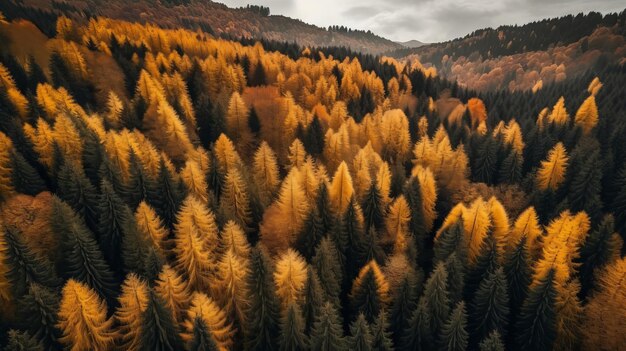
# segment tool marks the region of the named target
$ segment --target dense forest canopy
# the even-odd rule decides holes
[[[343,47],[312,48],[272,41],[230,40],[205,32],[99,17],[81,21],[55,16],[53,33],[44,34],[49,18],[36,13],[37,26],[13,13],[9,20],[0,15],[0,344],[8,350],[272,350],[559,350],[586,349],[621,350],[626,343],[626,260],[623,242],[626,234],[626,66],[613,62],[596,62],[579,75],[531,89],[474,91],[446,79],[419,62],[357,53]]]

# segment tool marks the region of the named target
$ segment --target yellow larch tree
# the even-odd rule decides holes
[[[591,94],[581,105],[577,111],[575,117],[575,121],[576,125],[580,126],[584,134],[588,136],[591,131],[597,124],[599,119],[595,96]]]
[[[261,201],[264,206],[268,206],[271,202],[280,182],[279,169],[276,156],[270,146],[264,140],[255,153],[253,159],[253,181],[257,189]]]
[[[353,171],[355,176],[354,179],[354,188],[357,199],[360,201],[362,200],[364,195],[372,184],[369,160],[366,154],[365,149],[360,149],[354,158],[352,162]]]
[[[504,253],[507,246],[509,238],[508,238],[510,227],[509,219],[506,210],[500,201],[495,197],[491,197],[488,201],[490,216],[492,225],[491,227],[491,231],[496,241],[500,259],[504,257]]]
[[[590,83],[587,90],[592,96],[596,96],[599,91],[602,87],[603,85],[599,79],[598,77],[595,77]]]
[[[551,112],[547,117],[548,121],[557,125],[562,126],[568,123],[570,118],[565,106],[565,101],[564,97],[560,97],[556,104],[554,106]]]
[[[242,161],[231,140],[225,135],[221,134],[216,141],[214,147],[214,152],[217,162],[217,166],[220,173],[225,176],[229,170],[233,168],[238,167],[242,165]]]
[[[539,223],[539,219],[535,210],[534,207],[529,207],[520,214],[518,216],[513,225],[509,234],[508,243],[508,248],[512,249],[522,238],[526,238],[526,246],[533,257],[537,257],[540,252],[540,241],[543,234],[543,229]]]
[[[12,196],[15,192],[13,185],[12,179],[11,158],[11,153],[13,146],[12,140],[7,136],[4,133],[0,132],[0,200],[5,200]]]
[[[187,283],[184,278],[168,265],[164,265],[154,284],[154,292],[164,301],[165,305],[171,313],[174,321],[181,321],[184,313],[191,299],[190,292]]]
[[[507,144],[511,145],[516,152],[520,155],[523,155],[523,151],[525,146],[523,139],[521,127],[520,126],[515,119],[511,119],[507,124],[503,132],[504,140]]]
[[[54,139],[66,158],[72,160],[77,165],[82,165],[82,150],[83,144],[79,133],[71,118],[64,114],[61,114],[57,116],[54,126]]]
[[[317,166],[315,162],[311,156],[308,156],[303,166],[299,169],[300,177],[300,183],[307,199],[310,205],[312,205],[315,203],[317,196],[319,187],[321,183],[326,181],[322,175],[318,174],[317,170]]]
[[[244,259],[248,257],[250,253],[250,245],[248,241],[244,232],[238,224],[231,220],[227,222],[221,232],[220,239],[220,251],[224,253],[231,250],[233,254],[239,257]]]
[[[168,230],[166,229],[162,220],[151,206],[144,201],[142,201],[138,206],[135,212],[135,218],[139,232],[143,237],[143,239],[153,243],[155,247],[159,249],[161,253],[166,254],[167,246],[166,240],[168,235]]]
[[[180,177],[187,190],[189,194],[193,194],[195,196],[201,201],[206,204],[209,200],[208,187],[205,174],[198,163],[192,160],[188,160],[183,168],[180,172]]]
[[[283,308],[286,308],[289,304],[301,301],[303,289],[307,279],[307,264],[303,257],[291,248],[279,256],[276,261],[276,265],[274,273],[274,280],[277,295]]]
[[[57,327],[61,330],[62,334],[59,340],[67,349],[73,351],[106,350],[113,348],[115,335],[113,331],[113,320],[107,317],[107,306],[104,300],[100,298],[96,292],[84,284],[73,279],[69,279],[63,288],[61,301],[59,307]]]
[[[383,162],[379,168],[376,174],[376,186],[381,196],[381,205],[384,210],[390,202],[391,181],[392,175],[389,166],[387,162]]]
[[[441,226],[437,231],[435,238],[436,241],[442,232],[451,227],[459,221],[463,219],[463,214],[468,210],[461,201],[453,207],[445,218]]]
[[[238,168],[231,168],[226,174],[220,200],[220,212],[224,217],[226,219],[231,219],[237,222],[245,231],[249,231],[249,224],[251,219],[250,202],[245,182]]]
[[[119,326],[118,345],[125,350],[141,350],[142,320],[142,315],[148,306],[149,293],[149,288],[146,282],[133,273],[130,273],[121,286],[121,294],[118,298],[119,302],[119,306],[116,310],[114,316]]]
[[[601,272],[598,272],[598,279],[596,292],[590,298],[584,310],[584,327],[582,330],[582,349],[590,350],[600,348],[603,350],[617,350],[626,345],[626,333],[624,333],[626,326],[626,258],[622,258],[605,267]]]
[[[390,294],[389,283],[375,260],[372,260],[361,268],[358,275],[353,282],[350,295],[353,299],[358,295],[366,295],[372,293],[372,291],[366,291],[370,287],[364,284],[368,275],[372,275],[374,279],[376,288],[375,293],[381,304],[380,308],[383,309],[391,299]],[[378,312],[376,311],[367,311],[370,312]]]
[[[383,145],[383,153],[381,154],[386,160],[400,161],[404,161],[408,154],[410,147],[410,140],[408,120],[403,111],[399,109],[395,109],[385,112],[384,114],[380,128]]]
[[[558,287],[555,304],[556,316],[556,338],[554,344],[554,350],[561,351],[566,351],[576,349],[580,342],[581,325],[583,313],[583,307],[578,296],[580,292],[580,283],[576,278],[564,284],[566,285],[562,287]]]
[[[329,193],[330,201],[332,208],[336,215],[342,215],[345,211],[354,193],[352,178],[345,162],[342,162],[337,169],[334,175],[330,186]]]
[[[427,231],[431,230],[437,215],[435,208],[437,199],[437,191],[435,179],[433,173],[429,168],[424,168],[418,165],[413,168],[412,175],[418,178],[420,186],[422,201],[422,212],[424,219],[424,224]]]
[[[400,194],[391,205],[385,220],[388,235],[390,240],[394,242],[400,237],[407,235],[409,228],[409,223],[411,219],[411,210],[404,196]]]
[[[211,334],[220,350],[230,350],[233,344],[233,338],[235,334],[235,330],[232,325],[228,320],[228,315],[221,309],[217,303],[205,294],[200,292],[194,292],[191,298],[191,304],[187,311],[186,318],[183,324],[184,330],[182,334],[183,340],[189,342],[193,339],[194,333],[194,324],[197,317],[202,320]]]
[[[222,256],[218,263],[216,275],[211,288],[212,294],[219,304],[230,317],[230,320],[236,320],[239,325],[246,325],[247,318],[246,313],[249,309],[251,303],[248,288],[248,282],[250,273],[247,259],[236,254],[231,250],[227,250]]]
[[[41,117],[37,119],[36,126],[34,127],[27,123],[24,126],[24,132],[33,144],[33,147],[43,165],[49,169],[53,166],[54,160],[54,154],[53,150],[54,146],[54,133],[52,127]]]
[[[121,125],[122,111],[123,113],[124,106],[121,100],[115,92],[110,91],[108,96],[107,105],[107,112],[103,116],[106,123],[110,126],[114,128],[119,128]]]
[[[240,94],[234,91],[229,101],[228,108],[226,115],[226,126],[229,136],[236,144],[240,151],[245,151],[250,143],[252,142],[252,134],[248,125],[248,120],[249,110]]]
[[[536,179],[538,188],[544,191],[548,189],[555,191],[565,179],[566,171],[568,163],[568,157],[567,152],[563,144],[559,142],[549,151],[547,159],[541,162],[541,166],[537,171]]]
[[[463,220],[464,232],[468,246],[468,258],[471,263],[474,263],[476,258],[480,252],[482,244],[489,232],[492,225],[490,217],[490,205],[480,197],[473,201],[470,207],[463,212]]]
[[[288,148],[288,153],[287,157],[288,161],[287,165],[287,169],[290,169],[294,167],[300,167],[304,164],[307,154],[304,146],[300,140],[296,138]]]

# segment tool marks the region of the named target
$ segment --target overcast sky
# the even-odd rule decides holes
[[[406,0],[216,0],[234,8],[251,4],[269,6],[272,14],[279,14],[300,19],[308,23],[323,27],[338,24],[357,29],[370,30],[377,34],[395,41],[419,40],[425,42],[439,42],[462,36],[477,29],[505,24],[522,24],[549,17],[555,17],[582,12],[596,11],[604,13],[622,11],[626,6],[625,0]]]

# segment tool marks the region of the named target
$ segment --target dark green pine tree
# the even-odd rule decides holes
[[[12,183],[16,191],[20,193],[34,196],[47,189],[45,183],[35,168],[30,165],[19,151],[13,149],[10,154],[11,168],[12,169],[11,176]]]
[[[398,344],[402,335],[402,332],[408,328],[413,311],[416,309],[419,296],[416,274],[410,271],[405,272],[401,282],[394,294],[390,312],[390,321],[394,328],[393,338],[396,345]]]
[[[250,82],[250,86],[254,86],[253,87],[266,85],[266,77],[265,70],[261,62],[262,61],[257,61],[257,63],[254,70],[250,76],[251,77]]]
[[[511,252],[505,256],[504,271],[508,287],[508,293],[511,307],[510,312],[511,319],[510,329],[513,329],[514,325],[519,313],[519,310],[527,296],[529,286],[531,282],[531,276],[532,272],[529,261],[530,259],[528,250],[526,245],[527,239],[524,237],[518,241]],[[511,336],[514,330],[511,330]]]
[[[478,289],[475,294],[470,307],[470,314],[472,338],[476,343],[488,336],[491,331],[496,330],[502,335],[506,335],[509,319],[509,299],[507,289],[507,283],[505,274],[503,268],[499,268],[494,272],[490,273],[480,284]]]
[[[479,351],[505,351],[505,346],[500,335],[498,331],[494,330],[484,339],[479,343]]]
[[[7,278],[12,288],[13,296],[18,297],[24,296],[27,292],[29,284],[36,283],[52,288],[58,288],[60,281],[56,274],[52,264],[43,257],[37,255],[23,242],[24,238],[17,228],[6,224],[3,228],[4,239],[6,247],[4,250],[5,260],[2,264],[9,268]]]
[[[387,313],[383,310],[379,315],[376,320],[371,326],[372,332],[372,349],[379,351],[390,351],[394,350],[391,334],[389,331],[390,327],[387,318]]]
[[[23,328],[29,331],[35,340],[40,341],[45,350],[60,350],[61,346],[57,343],[61,332],[56,328],[57,318],[57,314],[60,298],[58,294],[53,290],[44,286],[35,283],[31,283],[28,289],[28,293],[19,299],[18,304],[18,317],[22,324]]]
[[[532,202],[535,208],[539,218],[541,224],[547,225],[551,219],[555,217],[558,213],[557,204],[557,195],[552,189],[548,188],[547,190],[542,191],[536,190],[532,195]]]
[[[254,135],[258,135],[260,133],[261,129],[261,123],[255,108],[251,108],[248,118],[248,125],[250,129],[250,130]]]
[[[101,193],[98,205],[98,222],[99,238],[100,245],[107,261],[114,271],[122,274],[124,267],[137,271],[142,265],[143,260],[142,253],[136,251],[141,250],[141,246],[135,246],[140,243],[134,216],[128,207],[121,198],[117,195],[109,181],[103,180],[101,186]]]
[[[434,244],[434,262],[445,261],[452,253],[457,252],[457,257],[463,262],[465,262],[467,256],[466,251],[465,237],[462,222],[458,220],[458,222],[442,231],[435,241]]]
[[[122,172],[109,158],[105,150],[102,148],[102,161],[100,165],[99,176],[100,182],[96,185],[100,188],[103,179],[110,183],[117,194],[126,194],[128,190],[123,180]]]
[[[555,302],[557,293],[555,288],[554,275],[554,270],[550,270],[546,277],[542,278],[539,283],[530,290],[527,298],[524,302],[521,308],[520,315],[516,324],[516,335],[517,346],[523,350],[538,350],[536,351],[552,350],[553,345],[556,337],[556,319]]]
[[[383,211],[381,203],[382,198],[378,189],[378,188],[374,182],[372,182],[368,190],[364,196],[362,204],[363,213],[365,225],[365,228],[369,228],[373,227],[379,230],[383,227],[384,220]]]
[[[343,273],[338,257],[339,253],[333,241],[328,237],[324,237],[320,242],[311,263],[315,268],[320,279],[320,284],[327,298],[336,308],[340,308],[340,296]]]
[[[89,129],[85,134],[83,141],[82,160],[85,175],[89,179],[92,186],[99,186],[101,178],[99,173],[103,160],[104,149],[97,135]]]
[[[363,246],[359,248],[358,257],[358,262],[369,262],[374,259],[378,263],[385,262],[386,258],[385,252],[380,245],[379,237],[374,227],[370,227],[368,231],[367,229],[364,234],[364,241]]]
[[[412,313],[410,321],[407,328],[402,333],[399,343],[396,345],[398,350],[407,351],[425,351],[433,349],[433,336],[431,324],[432,319],[429,313],[426,301],[424,297],[422,297],[419,302],[416,309]]]
[[[384,308],[386,303],[383,298],[379,293],[381,287],[379,285],[374,270],[369,269],[365,275],[359,280],[355,280],[350,295],[350,305],[353,317],[363,313],[369,323],[373,323],[378,315]]]
[[[310,261],[314,254],[316,248],[323,237],[327,234],[321,217],[318,211],[314,209],[308,215],[305,221],[302,231],[298,237],[296,243],[297,250],[309,261]]]
[[[586,158],[585,162],[581,166],[579,171],[575,174],[568,191],[567,196],[569,207],[573,212],[585,211],[590,217],[593,220],[599,219],[603,205],[601,197],[602,183],[602,164],[599,150],[596,150]]]
[[[441,350],[452,351],[464,351],[467,349],[469,336],[467,330],[467,315],[464,301],[460,301],[452,311],[448,320],[443,326],[440,332],[440,340]]]
[[[130,176],[126,194],[119,194],[124,197],[131,210],[136,210],[136,209],[140,202],[148,199],[148,194],[150,189],[154,189],[155,185],[153,181],[146,173],[145,167],[141,163],[136,154],[131,149],[129,161],[129,170]]]
[[[328,301],[325,296],[320,284],[320,280],[316,272],[313,267],[309,266],[307,270],[307,280],[305,284],[303,293],[302,314],[304,325],[303,324],[304,329],[303,330],[306,335],[309,335],[313,327],[315,321],[319,315],[324,301]]]
[[[48,82],[45,74],[43,70],[39,64],[38,65],[35,59],[31,54],[28,59],[28,63],[27,65],[29,69],[28,72],[28,89],[33,95],[36,94],[36,89],[38,84],[44,83]]]
[[[345,351],[349,349],[343,334],[343,330],[339,315],[332,303],[327,302],[322,305],[320,310],[320,314],[316,320],[311,331],[310,338],[310,349],[313,351]]]
[[[248,287],[252,297],[250,306],[248,323],[245,344],[246,350],[272,350],[276,344],[279,332],[279,308],[275,290],[271,260],[267,252],[263,247],[259,245],[252,250],[250,257],[250,273],[248,283]]]
[[[348,346],[349,350],[362,351],[369,351],[373,350],[372,343],[373,345],[373,338],[371,332],[370,327],[364,315],[360,313],[357,318],[350,326],[350,336],[346,339],[348,339]]]
[[[626,164],[624,164],[621,169],[617,174],[614,187],[617,193],[614,198],[611,207],[613,211],[615,218],[615,227],[616,231],[622,235],[622,238],[626,240]]]
[[[281,332],[279,338],[279,350],[282,351],[305,350],[308,348],[308,343],[306,335],[304,332],[304,322],[297,304],[292,302],[287,308],[281,320],[280,325]]]
[[[581,249],[579,262],[581,265],[579,270],[580,274],[581,288],[581,296],[585,297],[589,292],[595,288],[595,273],[608,264],[613,257],[615,253],[619,253],[619,245],[613,238],[613,234],[615,233],[613,216],[609,214],[604,217],[602,221],[595,230],[590,233]]]
[[[140,342],[142,350],[171,351],[179,350],[183,349],[183,343],[179,335],[175,322],[172,318],[172,314],[168,311],[163,302],[153,291],[150,291],[148,304],[146,309],[142,315],[142,324]]]
[[[471,164],[472,180],[476,182],[480,182],[488,184],[493,184],[497,169],[498,148],[499,150],[498,142],[489,135],[485,136],[480,136],[476,146],[476,150],[472,150],[472,154],[476,157],[470,157]]]
[[[305,137],[303,142],[306,152],[315,157],[318,157],[322,154],[324,146],[324,131],[317,115],[314,115],[313,119],[306,129]]]
[[[430,243],[430,239],[427,235],[426,229],[424,223],[421,188],[421,186],[417,177],[414,176],[408,179],[403,191],[406,200],[411,210],[411,219],[409,223],[409,228],[415,240],[420,259],[420,265],[424,266],[425,263],[432,257],[432,253]]]
[[[462,261],[458,257],[456,252],[454,252],[445,260],[445,266],[448,273],[448,280],[447,280],[449,296],[452,303],[456,303],[463,299],[463,295],[465,280],[465,267]]]
[[[102,296],[107,297],[109,302],[115,302],[117,281],[105,260],[92,232],[87,229],[84,223],[68,205],[58,199],[53,202],[53,220],[52,225],[55,232],[61,234],[62,238],[61,242],[63,255],[61,264],[57,268],[65,278],[72,278],[85,283],[95,290]]]
[[[8,331],[8,340],[7,344],[3,348],[4,351],[44,351],[44,348],[38,340],[25,331],[20,331],[12,329]]]
[[[508,153],[507,157],[503,161],[498,171],[498,182],[506,184],[518,184],[522,178],[523,156],[515,150],[516,149],[511,148]]]
[[[181,188],[166,166],[163,159],[161,159],[159,173],[154,189],[150,189],[148,199],[149,203],[154,207],[157,213],[164,221],[168,228],[172,229],[175,223],[177,213],[184,198]]]
[[[428,279],[425,285],[423,299],[424,299],[426,311],[431,321],[430,325],[431,329],[430,331],[432,335],[437,335],[449,317],[450,307],[450,302],[447,287],[448,274],[444,262],[439,262]]]
[[[351,281],[357,276],[359,271],[367,262],[361,261],[362,258],[360,254],[364,249],[366,245],[365,241],[364,230],[357,216],[356,206],[357,205],[353,197],[350,201],[343,217],[342,224],[341,236],[337,235],[335,238],[338,248],[345,256],[344,266],[348,275],[347,276],[348,280]]]
[[[467,272],[464,293],[465,301],[472,301],[475,293],[483,279],[485,279],[488,275],[496,270],[498,266],[498,260],[497,245],[493,235],[488,235],[483,241],[481,245],[481,249],[474,265],[469,268]]]
[[[74,165],[68,161],[62,165],[57,177],[58,183],[56,194],[61,199],[72,207],[76,213],[82,217],[89,228],[93,230],[98,228],[97,212],[98,202],[98,192],[88,179],[84,174],[81,168]]]
[[[193,333],[193,337],[189,343],[188,350],[193,351],[218,351],[220,350],[217,344],[208,328],[204,322],[200,317],[196,317],[194,321]]]

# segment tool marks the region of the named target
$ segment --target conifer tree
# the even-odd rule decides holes
[[[7,332],[8,341],[2,350],[9,351],[44,351],[45,349],[39,341],[35,337],[31,336],[28,332],[12,329]]]
[[[316,271],[310,265],[307,269],[307,279],[304,288],[303,296],[301,300],[302,310],[302,315],[304,323],[304,333],[308,335],[310,332],[314,323],[320,312],[321,307],[325,301],[328,301],[321,287],[319,278]],[[338,303],[335,308],[339,308],[341,307]]]
[[[467,349],[468,343],[467,320],[467,316],[465,302],[460,301],[452,311],[448,320],[443,326],[440,333],[440,340],[442,350],[455,351],[462,351]]]
[[[511,148],[508,153],[508,154],[501,164],[498,171],[498,183],[512,184],[516,184],[520,182],[522,178],[523,155],[513,148]]]
[[[121,294],[119,297],[119,306],[114,315],[117,322],[119,331],[118,336],[119,338],[118,343],[120,347],[126,350],[139,350],[141,347],[141,335],[147,331],[142,330],[142,317],[148,306],[150,293],[147,283],[131,272],[123,283],[121,289]]]
[[[295,246],[298,250],[306,259],[310,261],[315,253],[315,251],[322,239],[327,234],[320,212],[316,209],[311,209],[302,226],[302,230],[297,239]]]
[[[589,135],[592,129],[597,125],[599,117],[595,97],[594,95],[590,95],[581,105],[577,111],[575,117],[575,123],[581,127],[584,135]]]
[[[251,217],[250,200],[244,180],[239,170],[233,167],[226,174],[220,200],[220,212],[223,214],[224,218],[234,220],[238,224],[246,231],[250,230],[249,226],[251,223]]]
[[[95,290],[91,289],[86,285],[70,278],[63,287],[61,300],[58,315],[58,327],[61,331],[62,335],[59,342],[69,349],[76,350],[87,350],[98,349],[105,350],[113,347],[115,334],[113,330],[113,320],[107,317],[107,305],[98,295]]]
[[[494,330],[485,338],[479,343],[479,351],[505,351],[505,346],[500,335],[498,331]]]
[[[455,303],[461,300],[463,297],[466,269],[462,261],[458,257],[456,251],[446,258],[445,264],[446,270],[448,273],[448,278],[447,282],[449,295],[451,301]]]
[[[475,293],[479,287],[480,284],[489,274],[494,272],[498,267],[498,256],[495,238],[490,234],[483,242],[479,256],[477,256],[475,265],[470,267],[467,271],[464,294],[466,300],[472,301]]]
[[[552,190],[556,190],[565,179],[566,170],[568,163],[568,157],[567,152],[563,144],[559,142],[549,151],[547,159],[541,162],[541,166],[537,171],[536,179],[538,188],[544,191],[549,189]]]
[[[264,206],[268,206],[271,202],[276,191],[280,181],[277,162],[275,154],[268,144],[264,141],[257,150],[254,155],[253,166],[253,181],[256,187],[262,202]]]
[[[416,309],[412,313],[408,326],[402,333],[402,336],[398,343],[397,348],[401,350],[412,351],[425,351],[433,348],[433,337],[431,324],[432,318],[428,311],[427,300],[423,297],[419,302]]]
[[[404,275],[399,286],[395,290],[393,298],[393,303],[390,309],[390,319],[391,323],[394,327],[394,338],[395,344],[399,344],[400,338],[404,330],[408,329],[411,316],[417,306],[418,295],[417,286],[417,278],[414,272],[408,271]]]
[[[186,281],[173,269],[168,265],[164,265],[154,284],[154,291],[161,299],[172,315],[174,321],[181,321],[185,310],[190,301],[191,295]]]
[[[194,322],[193,337],[189,343],[188,348],[191,351],[217,351],[219,350],[218,346],[216,342],[213,338],[205,323],[201,318],[197,317]]]
[[[583,297],[587,295],[587,292],[594,289],[596,280],[596,273],[603,269],[604,267],[619,256],[620,245],[618,244],[617,235],[614,230],[614,220],[612,215],[606,215],[596,229],[590,233],[581,249],[580,265],[581,294]]]
[[[333,178],[329,191],[330,203],[334,213],[338,216],[343,215],[351,200],[354,192],[352,181],[348,168],[345,162],[342,162],[337,169]]]
[[[168,228],[172,228],[175,223],[177,213],[181,205],[184,198],[180,190],[180,187],[178,183],[174,178],[162,158],[160,162],[158,176],[155,183],[155,187],[148,192],[148,202],[153,206],[157,213],[164,221]]]
[[[574,175],[567,196],[567,200],[570,210],[574,212],[584,211],[593,219],[599,218],[602,208],[602,201],[600,197],[602,186],[602,167],[599,150],[595,150],[591,155],[587,155],[582,165]]]
[[[281,351],[298,350],[303,350],[307,349],[307,338],[304,332],[304,322],[297,304],[295,303],[290,303],[281,319],[280,326],[281,331],[278,344]]]
[[[183,324],[184,332],[182,335],[184,341],[188,342],[194,338],[194,327],[196,318],[200,318],[204,323],[218,345],[219,349],[232,347],[233,343],[233,338],[235,331],[229,322],[226,314],[212,299],[203,293],[194,292],[191,299],[191,303],[187,311],[187,316]]]
[[[458,220],[454,225],[450,226],[442,231],[435,239],[434,246],[434,262],[444,261],[453,253],[457,253],[457,258],[458,258],[464,261],[466,254],[466,249],[465,236],[463,232],[463,224]]]
[[[264,248],[259,246],[251,250],[250,263],[251,273],[248,277],[248,288],[251,292],[252,300],[250,306],[248,323],[245,346],[249,350],[270,350],[276,345],[279,331],[279,307],[274,288],[273,275],[270,258]]]
[[[131,209],[132,210],[136,209],[139,204],[149,198],[151,189],[155,189],[155,185],[153,179],[151,179],[144,166],[131,148],[129,159],[129,179],[127,188],[128,190],[128,204]]]
[[[73,165],[69,160],[62,165],[57,177],[58,181],[58,185],[56,195],[67,203],[83,218],[90,229],[95,230],[98,226],[98,193],[95,188],[85,176],[81,168]]]
[[[54,290],[36,283],[31,283],[28,288],[28,293],[18,300],[18,311],[19,319],[23,321],[24,326],[30,333],[35,341],[40,342],[45,350],[52,350],[59,349],[58,338],[60,337],[60,333],[56,326],[57,314],[60,298]]]
[[[289,249],[277,258],[274,275],[275,290],[283,308],[286,308],[290,303],[299,301],[302,297],[307,276],[307,267],[306,263],[302,257],[292,249]]]
[[[450,310],[449,309],[449,298],[447,288],[447,280],[448,274],[443,262],[439,262],[435,267],[435,268],[426,282],[424,290],[424,308],[423,314],[424,312],[430,320],[430,330],[431,334],[436,335],[448,319]]]
[[[223,254],[217,266],[215,278],[211,280],[212,294],[220,305],[229,316],[230,320],[236,321],[238,325],[245,325],[247,317],[246,312],[248,311],[250,302],[249,297],[249,292],[247,289],[247,283],[249,272],[247,259],[236,255],[231,249]]]
[[[62,233],[63,237],[61,241],[63,252],[67,253],[63,256],[60,272],[67,278],[72,278],[87,285],[98,293],[111,301],[115,295],[116,287],[116,279],[105,260],[92,232],[87,229],[84,224],[68,205],[55,198],[53,205],[54,220],[53,227],[57,233]]]
[[[310,347],[312,351],[331,351],[329,350],[343,351],[348,350],[348,345],[343,335],[343,331],[339,315],[336,309],[329,301],[323,304],[320,310],[320,314],[316,320],[311,331],[310,340]]]
[[[531,275],[530,258],[526,243],[527,239],[523,236],[505,258],[503,269],[506,276],[511,309],[510,314],[512,323],[518,317],[519,310],[527,296],[528,291],[531,281]]]
[[[321,286],[328,301],[332,302],[338,309],[340,305],[339,295],[340,295],[343,278],[343,271],[338,258],[339,253],[333,241],[328,237],[324,237],[316,249],[315,254],[311,262],[319,276],[320,280]]]
[[[36,170],[24,157],[19,151],[13,149],[10,154],[11,162],[11,170],[12,184],[15,190],[20,193],[34,196],[46,189],[46,186],[43,180]]]
[[[178,333],[178,329],[171,315],[164,305],[163,301],[152,291],[148,295],[147,305],[141,316],[140,343],[142,350],[149,350],[170,351],[179,350],[183,348],[183,343]]]
[[[307,128],[303,142],[307,153],[313,156],[318,157],[322,154],[324,146],[324,133],[319,119],[317,115],[314,115],[313,119]]]
[[[368,322],[363,314],[359,314],[357,318],[350,326],[350,335],[347,339],[348,347],[351,350],[365,351],[369,351],[373,349],[373,339]]]
[[[410,233],[414,236],[417,244],[417,249],[420,255],[422,263],[428,256],[425,250],[427,229],[426,227],[423,210],[423,204],[420,181],[417,177],[413,176],[406,183],[403,193],[411,210],[409,226]]]
[[[364,224],[365,228],[369,228],[374,227],[377,229],[383,229],[383,219],[382,196],[381,196],[378,188],[373,181],[368,190],[365,194],[362,205],[363,211],[364,220]]]
[[[372,349],[382,351],[390,351],[394,349],[392,339],[389,330],[390,328],[386,313],[383,309],[374,323],[371,327],[372,333]]]
[[[479,341],[488,336],[491,331],[496,330],[502,335],[506,335],[509,319],[509,299],[507,291],[507,284],[506,277],[502,268],[498,269],[486,276],[480,284],[470,307],[471,327],[474,338]]]
[[[378,315],[387,305],[389,298],[389,287],[387,282],[376,261],[371,261],[363,267],[354,281],[350,295],[352,310],[355,315],[362,313],[371,324]]]
[[[520,311],[520,315],[516,325],[517,335],[516,341],[519,347],[536,350],[551,350],[556,336],[556,314],[555,310],[556,292],[554,283],[555,275],[554,270],[550,270],[547,275],[531,288],[526,299],[523,304]]]

